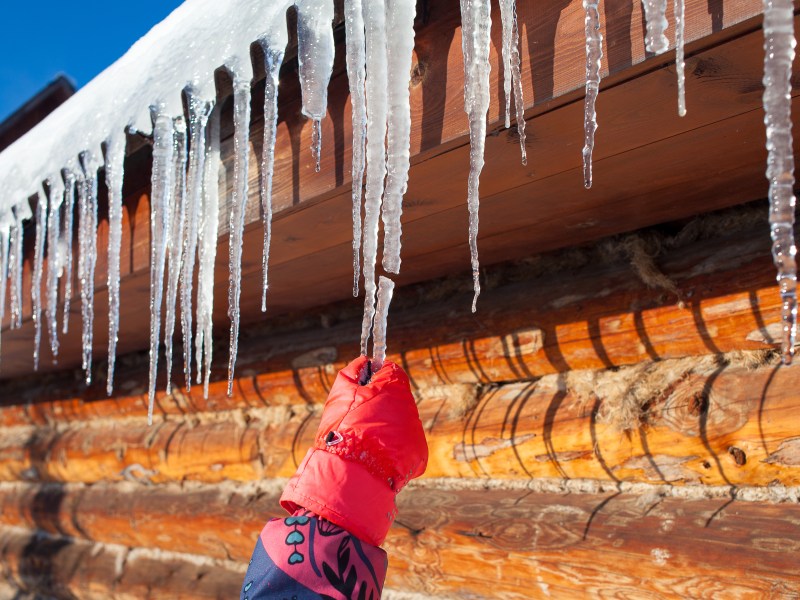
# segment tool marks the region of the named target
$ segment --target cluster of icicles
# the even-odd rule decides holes
[[[365,301],[360,350],[367,356],[373,339],[373,366],[379,368],[385,358],[387,314],[395,284],[388,276],[376,278],[379,220],[384,221],[383,269],[388,275],[400,272],[402,200],[408,180],[410,132],[409,78],[414,40],[415,0],[345,0],[346,60],[352,103],[353,157],[352,169],[354,296],[363,276]],[[173,115],[165,105],[151,105],[153,149],[151,213],[150,377],[148,382],[151,420],[164,309],[167,392],[171,388],[173,339],[179,303],[185,384],[190,389],[195,361],[196,379],[207,395],[210,376],[214,269],[219,223],[220,122],[213,100],[186,89],[187,114]],[[0,320],[4,316],[7,283],[12,328],[21,327],[23,220],[36,220],[32,294],[35,340],[34,363],[37,368],[44,313],[53,356],[58,352],[58,280],[64,279],[62,332],[66,334],[72,293],[72,252],[74,203],[77,197],[78,274],[82,318],[83,366],[88,384],[91,377],[94,275],[97,252],[96,242],[98,170],[103,166],[109,198],[109,246],[108,250],[109,336],[107,392],[112,393],[118,329],[122,193],[125,135],[119,130],[105,140],[103,160],[87,151],[80,154],[79,168],[64,169],[61,177],[44,180],[34,214],[25,201],[0,216]],[[790,362],[795,342],[796,284],[792,142],[790,112],[790,80],[795,41],[791,0],[765,0],[765,36],[764,107],[766,116],[773,250],[783,302],[784,360]],[[480,174],[483,166],[489,96],[491,0],[461,0],[466,112],[468,116],[471,147],[467,198],[474,287],[473,312],[480,291],[477,243]],[[332,0],[297,0],[299,69],[304,113],[313,123],[313,153],[319,170],[321,120],[326,114],[328,83],[333,65]],[[251,81],[233,70],[234,178],[229,227],[230,240],[228,313],[231,320],[228,389],[231,394],[239,331],[242,242],[248,186],[248,157]],[[263,49],[266,73],[264,131],[260,192],[264,230],[262,310],[266,310],[272,210],[271,198],[277,118],[278,78],[288,37],[286,28],[273,26],[259,41]],[[511,100],[513,96],[523,164],[526,160],[524,106],[515,0],[500,0],[506,127],[511,127]],[[597,125],[595,105],[600,83],[602,37],[597,0],[584,0],[586,35],[585,144],[583,152],[585,187],[592,186],[591,159]],[[666,0],[644,0],[647,50],[658,54],[668,50]],[[684,115],[683,0],[674,0],[679,115]],[[197,304],[193,318],[192,303],[195,266],[197,270]],[[45,247],[49,258],[47,274],[43,283]],[[43,309],[42,282],[46,293]]]

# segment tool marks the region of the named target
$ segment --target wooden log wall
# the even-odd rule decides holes
[[[399,517],[385,544],[390,557],[387,598],[676,597],[787,598],[800,594],[800,568],[794,557],[800,536],[800,436],[794,417],[800,409],[800,367],[781,367],[776,361],[774,327],[780,308],[769,252],[764,201],[734,209],[496,267],[478,314],[468,313],[469,277],[446,278],[399,289],[390,327],[390,357],[409,371],[430,447],[429,471],[398,497]],[[217,372],[208,401],[194,388],[159,397],[156,426],[146,427],[144,355],[129,355],[120,364],[120,393],[106,399],[102,381],[85,392],[76,371],[47,375],[36,387],[23,380],[0,383],[0,557],[12,589],[64,598],[235,598],[258,532],[268,518],[281,515],[276,499],[313,437],[321,407],[337,370],[357,352],[358,311],[342,303],[248,332],[233,397],[224,396],[224,372]]]

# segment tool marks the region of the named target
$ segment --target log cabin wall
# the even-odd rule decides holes
[[[398,497],[399,517],[385,544],[390,557],[387,598],[674,597],[794,598],[800,596],[800,435],[794,417],[800,406],[800,370],[780,366],[775,352],[780,305],[769,248],[760,101],[760,7],[752,2],[687,2],[687,118],[677,119],[672,56],[645,57],[640,4],[605,3],[607,78],[600,96],[594,189],[584,193],[580,171],[583,12],[580,3],[519,3],[528,108],[529,167],[520,167],[514,132],[501,129],[498,97],[492,98],[480,245],[486,266],[478,312],[472,315],[464,201],[467,163],[457,2],[421,4],[415,64],[413,162],[406,206],[403,273],[389,319],[389,357],[408,371],[431,448],[428,472]],[[349,296],[349,111],[341,55],[331,87],[331,116],[322,135],[332,146],[319,175],[312,175],[309,124],[300,121],[292,69],[285,71],[276,166],[276,225],[271,304],[266,318],[260,315],[260,225],[254,222],[246,236],[243,305],[250,324],[243,330],[233,397],[226,396],[226,265],[217,264],[217,348],[209,398],[197,386],[157,396],[156,425],[146,426],[149,149],[129,144],[126,208],[122,324],[115,394],[106,398],[103,361],[98,359],[90,388],[76,369],[80,335],[62,338],[62,357],[43,374],[30,374],[32,325],[3,333],[0,402],[0,550],[5,578],[0,597],[117,598],[231,598],[237,595],[255,539],[265,519],[280,515],[277,498],[311,442],[325,397],[338,369],[357,354],[362,304]],[[104,287],[98,285],[95,357],[104,355]],[[105,280],[102,257],[96,281]]]

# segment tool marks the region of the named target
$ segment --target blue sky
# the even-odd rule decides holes
[[[80,88],[123,54],[131,45],[182,3],[182,0],[85,0],[79,2],[70,2],[47,0],[36,2],[29,0],[24,2],[7,2],[3,9],[4,28],[0,40],[0,122],[8,116],[22,104],[61,73],[68,75]]]

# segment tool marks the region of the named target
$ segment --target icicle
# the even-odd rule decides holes
[[[684,48],[685,7],[684,0],[674,0],[675,33],[676,59],[676,66],[678,93],[678,114],[682,117],[686,115],[685,92],[685,71]]]
[[[333,66],[334,54],[334,42],[332,26],[334,5],[330,0],[298,0],[296,4],[297,10],[298,54],[298,69],[302,94],[302,114],[313,120],[312,143],[312,153],[315,160],[315,168],[318,173],[320,169],[321,141],[321,121],[325,116],[327,108],[327,90]]]
[[[797,279],[796,250],[793,231],[795,219],[794,170],[791,111],[791,76],[796,44],[793,23],[793,2],[789,0],[764,0],[764,47],[765,51],[763,83],[765,90],[763,96],[768,156],[766,175],[769,182],[770,214],[773,259],[778,271],[777,276],[782,302],[782,351],[784,364],[791,364],[796,340],[797,301],[796,296]]]
[[[402,202],[407,186],[410,155],[410,139],[411,121],[409,97],[409,79],[414,41],[415,0],[388,0],[386,6],[388,101],[387,174],[382,215],[384,226],[383,267],[389,273],[399,273],[401,258],[401,224]]]
[[[366,61],[365,34],[361,0],[344,0],[345,18],[346,57],[352,112],[353,149],[352,166],[352,205],[353,227],[353,296],[357,297],[359,293],[361,238],[361,222],[363,183],[365,164],[365,153],[367,118],[365,95]]]
[[[266,74],[264,108],[264,132],[261,171],[261,183],[260,190],[264,236],[262,260],[262,271],[263,277],[261,309],[264,313],[267,309],[268,270],[271,240],[272,216],[272,193],[274,166],[275,145],[278,113],[278,93],[279,73],[283,58],[286,40],[280,40],[274,44],[269,40],[262,40],[262,46],[265,57],[265,68]]]
[[[46,284],[47,298],[46,313],[51,352],[54,360],[57,356],[59,347],[57,318],[58,286],[59,277],[62,271],[62,264],[61,249],[59,244],[60,236],[60,211],[64,196],[63,180],[59,177],[48,180],[49,205],[47,220],[47,271]]]
[[[197,383],[201,383],[201,373],[203,374],[204,398],[208,396],[213,343],[212,338],[212,325],[214,278],[214,270],[218,237],[219,198],[218,194],[220,163],[220,110],[214,110],[210,116],[208,126],[208,148],[203,176],[202,206],[199,233],[197,310],[196,356],[197,366]]]
[[[79,278],[81,285],[82,328],[82,366],[85,372],[85,381],[88,386],[91,382],[91,373],[94,309],[93,305],[94,295],[94,280],[97,251],[96,243],[97,219],[97,166],[92,156],[87,152],[80,156],[83,173],[83,178],[79,186],[79,247],[80,251],[79,260]]]
[[[34,266],[31,291],[32,303],[32,318],[35,327],[34,342],[34,369],[38,371],[41,334],[41,325],[42,310],[41,289],[43,270],[44,253],[46,242],[48,199],[46,194],[43,190],[39,192],[35,220],[35,235]]]
[[[6,299],[6,293],[9,270],[10,238],[10,233],[13,226],[13,214],[9,211],[0,218],[0,333],[2,333],[2,323],[5,317]]]
[[[500,0],[500,6],[503,36],[502,51],[504,70],[504,89],[506,105],[505,110],[505,127],[510,129],[510,109],[512,86],[516,113],[517,129],[520,143],[521,159],[523,165],[527,164],[524,110],[524,102],[522,85],[519,46],[519,34],[516,10],[516,0]]]
[[[73,237],[73,220],[75,193],[76,177],[71,171],[65,170],[64,173],[65,189],[64,208],[64,226],[62,232],[62,240],[59,244],[62,249],[64,274],[63,272],[64,281],[63,320],[62,333],[67,335],[69,321],[72,290],[72,269],[73,259],[72,255]]]
[[[192,337],[192,304],[193,282],[199,231],[199,222],[202,205],[202,192],[206,155],[206,127],[213,103],[201,100],[190,92],[188,96],[189,128],[190,143],[189,164],[185,205],[183,248],[183,263],[180,292],[181,298],[181,314],[183,335],[184,371],[187,391],[191,389]]]
[[[116,354],[116,347],[118,339],[120,304],[120,260],[122,229],[122,216],[123,198],[122,193],[124,174],[124,163],[126,148],[126,139],[125,134],[118,134],[107,141],[106,145],[105,168],[105,175],[108,192],[108,212],[109,226],[107,283],[109,298],[109,314],[108,369],[106,390],[108,396],[112,394],[113,388]]]
[[[187,135],[185,119],[181,115],[173,120],[173,130],[172,196],[167,208],[170,213],[168,233],[166,239],[166,249],[168,261],[168,277],[167,294],[165,300],[165,330],[164,334],[166,362],[166,393],[171,394],[171,385],[173,346],[173,339],[177,310],[178,289],[182,268],[185,213],[186,167],[187,155]]]
[[[234,183],[230,211],[229,238],[229,302],[228,315],[231,320],[228,374],[228,396],[232,395],[235,364],[237,358],[240,314],[242,243],[245,212],[248,194],[249,125],[250,121],[250,85],[248,81],[234,81],[234,107],[233,111],[234,129]]]
[[[377,306],[375,319],[374,336],[374,342],[372,366],[373,372],[378,370],[382,367],[385,360],[386,346],[388,313],[394,290],[394,282],[383,276],[379,276],[379,287],[377,297]]]
[[[491,22],[490,5],[489,0],[461,0],[462,30],[462,46],[465,70],[465,110],[468,115],[470,131],[470,171],[468,181],[469,235],[474,291],[472,311],[476,312],[476,304],[480,291],[477,240],[479,220],[479,184],[480,174],[484,164],[484,152],[486,132],[486,119],[490,100],[489,85],[490,64],[489,55]]]
[[[151,322],[150,327],[150,360],[148,402],[148,425],[152,423],[158,360],[165,265],[169,227],[171,196],[173,189],[174,166],[173,162],[174,150],[173,122],[171,118],[153,108],[153,133],[154,137],[153,152],[151,206],[151,257],[150,274],[151,278],[150,299]]]
[[[668,27],[668,23],[666,16],[667,0],[642,0],[646,22],[646,26],[645,47],[648,52],[659,54],[668,51],[669,43],[665,33]]]
[[[363,237],[363,272],[365,292],[365,299],[361,338],[361,353],[367,356],[375,309],[376,284],[375,280],[380,212],[386,168],[386,149],[385,144],[387,123],[388,99],[386,30],[385,13],[382,3],[369,0],[363,3],[363,15],[366,28],[366,59],[367,71],[366,86],[367,118],[365,215]]]
[[[584,186],[588,189],[592,184],[592,156],[594,145],[595,134],[597,127],[596,110],[595,106],[601,77],[600,71],[602,56],[602,36],[599,17],[598,0],[584,0],[583,5],[586,13],[585,20],[586,42],[586,81],[584,127],[585,144],[583,153]]]
[[[23,262],[23,238],[24,226],[23,222],[32,216],[29,202],[26,200],[12,208],[15,223],[11,226],[10,237],[9,267],[11,271],[10,284],[10,329],[19,329],[22,324],[22,284]]]

